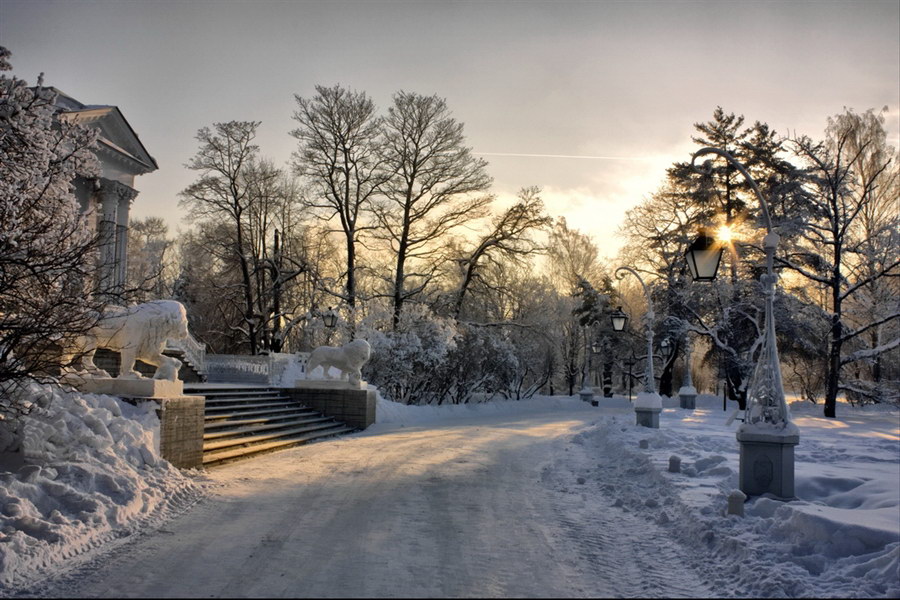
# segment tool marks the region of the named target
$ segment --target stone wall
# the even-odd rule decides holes
[[[283,392],[301,404],[324,414],[357,429],[364,429],[375,422],[376,390],[372,389],[355,390],[351,389],[320,389],[298,388],[283,388]]]

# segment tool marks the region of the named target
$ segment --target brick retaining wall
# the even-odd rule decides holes
[[[364,429],[375,422],[376,390],[326,389],[292,388],[282,388],[283,392],[299,403],[357,429]]]

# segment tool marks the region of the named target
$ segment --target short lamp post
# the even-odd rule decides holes
[[[684,375],[681,387],[678,392],[680,408],[692,410],[695,409],[697,390],[692,384],[691,363],[691,357],[692,351],[690,335],[685,333],[685,360]]]
[[[630,359],[626,359],[623,364],[624,367],[627,368],[627,372],[628,380],[627,384],[628,390],[628,397],[630,403],[632,399],[632,389],[633,379],[632,368],[634,365],[634,360]]]
[[[648,309],[645,316],[647,332],[647,354],[644,390],[637,395],[634,404],[637,425],[653,428],[659,428],[659,416],[662,409],[662,401],[656,390],[653,365],[653,327],[654,314],[652,300],[648,289],[639,274],[632,268],[623,266],[615,270],[616,279],[622,279],[624,271],[630,273],[636,277],[640,283],[646,297]]]
[[[589,402],[595,405],[593,401],[593,390],[590,384],[591,359],[592,357],[591,336],[590,334],[591,328],[590,324],[584,327],[585,337],[585,347],[584,351],[585,355],[584,364],[584,368],[582,374],[582,387],[579,393],[582,401]]]
[[[745,167],[726,151],[716,148],[707,147],[699,150],[692,156],[692,166],[699,171],[694,164],[699,156],[711,154],[724,158],[747,180],[759,200],[766,221],[767,233],[763,240],[766,257],[766,273],[761,276],[765,297],[765,324],[763,345],[750,384],[744,421],[736,435],[740,445],[740,461],[739,474],[740,490],[750,497],[769,493],[782,498],[794,498],[794,448],[799,442],[799,428],[793,423],[785,400],[776,342],[773,310],[775,293],[774,255],[780,237],[773,231],[769,205]]]

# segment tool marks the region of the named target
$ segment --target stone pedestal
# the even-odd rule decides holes
[[[368,386],[367,382],[363,381],[356,383],[352,383],[345,380],[331,380],[301,379],[295,380],[294,387],[302,389],[322,389],[345,390],[366,390]]]
[[[795,429],[784,433],[774,433],[763,432],[750,426],[742,425],[736,436],[740,446],[739,486],[741,491],[749,496],[755,496],[770,493],[780,498],[790,499],[794,497],[794,448],[799,442],[799,435]]]
[[[354,387],[346,382],[309,380],[299,380],[297,384],[304,383],[293,388],[283,388],[283,392],[291,397],[294,401],[324,414],[357,429],[364,429],[375,422],[377,389],[374,385],[361,388]]]
[[[584,387],[579,391],[579,395],[582,401],[589,402],[593,400],[594,393],[592,389],[588,387]]]
[[[654,392],[640,392],[635,400],[634,407],[637,425],[652,428],[659,428],[659,415],[662,410],[662,402],[660,396]]]
[[[133,404],[144,401],[154,402],[157,406],[157,414],[160,420],[160,452],[162,457],[178,468],[202,468],[205,401],[204,396],[180,396],[164,398],[123,397],[123,400]]]
[[[95,378],[82,376],[78,374],[68,374],[61,378],[62,382],[73,386],[83,393],[104,394],[119,396],[158,398],[166,398],[179,397],[183,395],[183,382],[150,378],[132,379],[99,377]]]
[[[688,409],[692,410],[695,409],[695,403],[697,395],[697,390],[692,386],[683,386],[679,391],[679,404],[680,408]]]
[[[636,425],[652,428],[659,428],[659,414],[662,409],[643,409],[635,408],[636,420]]]

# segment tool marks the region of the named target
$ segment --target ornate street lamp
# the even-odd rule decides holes
[[[659,428],[659,415],[662,409],[661,397],[656,392],[653,368],[653,326],[654,314],[652,300],[648,289],[639,274],[632,268],[624,266],[615,270],[616,279],[622,279],[623,275],[622,271],[630,273],[636,277],[640,283],[645,295],[648,309],[645,317],[647,332],[647,354],[644,391],[638,394],[634,404],[637,425],[654,428]]]
[[[622,307],[620,305],[616,310],[610,314],[611,321],[614,331],[619,332],[624,330],[628,319],[628,315],[622,311]]]
[[[323,322],[327,328],[335,328],[338,317],[337,313],[333,311],[333,307],[329,307],[328,311],[322,314]]]
[[[707,282],[715,279],[723,251],[724,245],[718,242],[704,230],[701,230],[700,235],[689,247],[685,253],[685,257],[693,280]]]
[[[766,257],[766,273],[760,277],[765,296],[765,324],[763,345],[750,384],[744,420],[736,435],[740,445],[740,490],[748,495],[761,495],[767,493],[786,498],[794,497],[794,446],[799,443],[799,428],[791,421],[784,394],[776,341],[773,309],[775,292],[774,255],[780,238],[772,229],[769,205],[745,167],[726,151],[716,148],[707,147],[699,150],[692,156],[692,168],[701,171],[694,165],[698,157],[711,153],[724,158],[741,173],[751,186],[759,201],[765,217],[767,232],[763,241]],[[711,166],[705,172],[711,172]]]
[[[669,359],[671,355],[674,348],[671,343],[670,338],[664,338],[660,344],[660,348],[662,355],[665,360]]]

